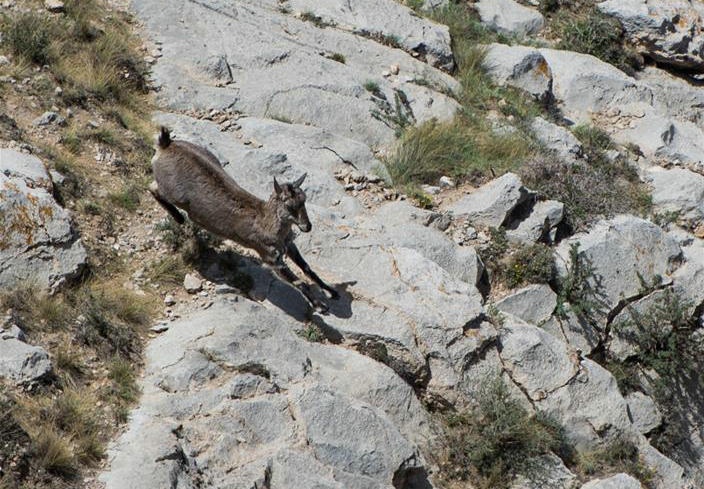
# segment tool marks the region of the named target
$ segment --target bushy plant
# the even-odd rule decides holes
[[[504,383],[499,379],[484,380],[478,392],[476,407],[470,411],[449,415],[446,420],[447,454],[444,471],[448,479],[470,480],[481,489],[496,489],[508,487],[514,476],[529,469],[532,458],[551,452],[561,452],[564,448],[564,439],[562,429],[545,417],[528,413],[516,399],[512,397]]]

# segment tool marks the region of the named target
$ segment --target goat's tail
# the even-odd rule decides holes
[[[171,144],[172,140],[171,138],[169,129],[164,126],[161,126],[160,133],[158,137],[158,146],[163,149],[167,148]]]

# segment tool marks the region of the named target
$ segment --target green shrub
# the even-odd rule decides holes
[[[559,281],[559,290],[556,313],[564,317],[567,312],[567,308],[577,315],[588,320],[595,320],[596,316],[605,313],[604,299],[600,284],[600,279],[590,259],[579,252],[580,243],[574,243],[570,245],[569,256],[569,262],[566,276]]]
[[[653,481],[654,473],[640,459],[637,447],[630,439],[621,436],[596,449],[580,452],[577,456],[575,470],[580,474],[591,477],[599,475],[607,475],[617,472],[627,473],[637,479],[647,487],[653,487],[649,484]]]
[[[499,378],[483,382],[478,394],[476,408],[467,412],[450,415],[446,420],[446,477],[450,479],[469,480],[481,489],[491,489],[508,488],[515,475],[530,470],[531,458],[551,452],[561,453],[564,449],[564,439],[562,430],[553,422],[541,416],[535,416],[528,413],[516,399],[512,398],[507,388]]]
[[[541,243],[537,243],[532,245],[523,246],[510,255],[502,271],[502,278],[508,287],[515,288],[528,283],[547,283],[553,279],[555,272],[551,248]]]
[[[539,156],[528,160],[519,170],[522,180],[526,186],[537,191],[544,197],[564,203],[566,212],[566,223],[576,231],[583,230],[591,223],[601,218],[609,218],[621,213],[629,213],[639,215],[646,215],[651,206],[650,192],[646,185],[639,180],[636,170],[627,162],[620,158],[615,161],[610,161],[606,158],[597,156],[588,163],[568,163],[551,156]]]

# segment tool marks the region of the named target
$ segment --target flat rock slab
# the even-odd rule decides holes
[[[336,27],[371,36],[378,35],[386,36],[389,43],[396,44],[406,50],[424,55],[430,65],[450,71],[454,65],[450,42],[449,30],[447,26],[435,23],[413,14],[410,8],[396,2],[371,0],[333,0],[322,2],[311,0],[290,0],[289,4],[297,11],[310,13],[321,18],[323,22],[333,23]]]
[[[51,181],[40,160],[30,156],[10,150],[1,150],[0,155],[0,215],[5,229],[0,237],[0,288],[10,288],[23,281],[34,280],[41,287],[55,291],[67,280],[77,276],[86,264],[87,254],[72,226],[69,213],[57,204],[51,193]]]
[[[182,0],[165,3],[155,0],[135,0],[133,7],[146,26],[146,30],[155,41],[162,43],[162,55],[154,66],[154,78],[161,87],[159,95],[166,107],[179,111],[203,111],[233,109],[248,115],[316,126],[344,137],[351,137],[374,146],[392,142],[396,128],[371,115],[378,110],[395,117],[396,91],[402,91],[408,101],[414,120],[421,121],[435,117],[444,121],[453,117],[458,104],[442,93],[457,88],[457,82],[450,76],[403,51],[340,28],[323,28],[281,10],[278,3],[264,0],[231,3],[226,6],[216,0],[193,2]],[[420,51],[424,45],[429,60],[432,56],[442,57],[443,44],[451,60],[447,28],[415,16],[411,10],[391,0],[319,3],[311,7],[312,13],[326,9],[334,16],[376,31],[377,23],[395,19],[399,40]],[[387,78],[382,75],[398,64],[398,74]],[[372,92],[366,89],[370,83],[379,89]],[[372,10],[359,11],[362,5]]]
[[[342,348],[309,343],[294,334],[295,321],[284,314],[245,300],[232,304],[219,303],[208,310],[178,322],[150,344],[146,351],[147,367],[142,384],[144,395],[140,406],[133,414],[127,430],[109,450],[111,469],[100,476],[108,489],[143,487],[166,487],[175,479],[188,488],[203,483],[225,488],[252,487],[267,478],[273,488],[288,488],[293,477],[306,482],[305,487],[388,488],[394,480],[412,475],[420,477],[426,472],[417,444],[429,435],[428,420],[412,389],[387,367],[364,356]]]

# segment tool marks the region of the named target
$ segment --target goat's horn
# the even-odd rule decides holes
[[[303,182],[307,176],[307,173],[305,173],[294,182],[291,184],[295,187],[300,187]]]
[[[273,179],[274,183],[274,187],[276,194],[280,194],[282,191],[281,187],[280,186],[275,177]]]

